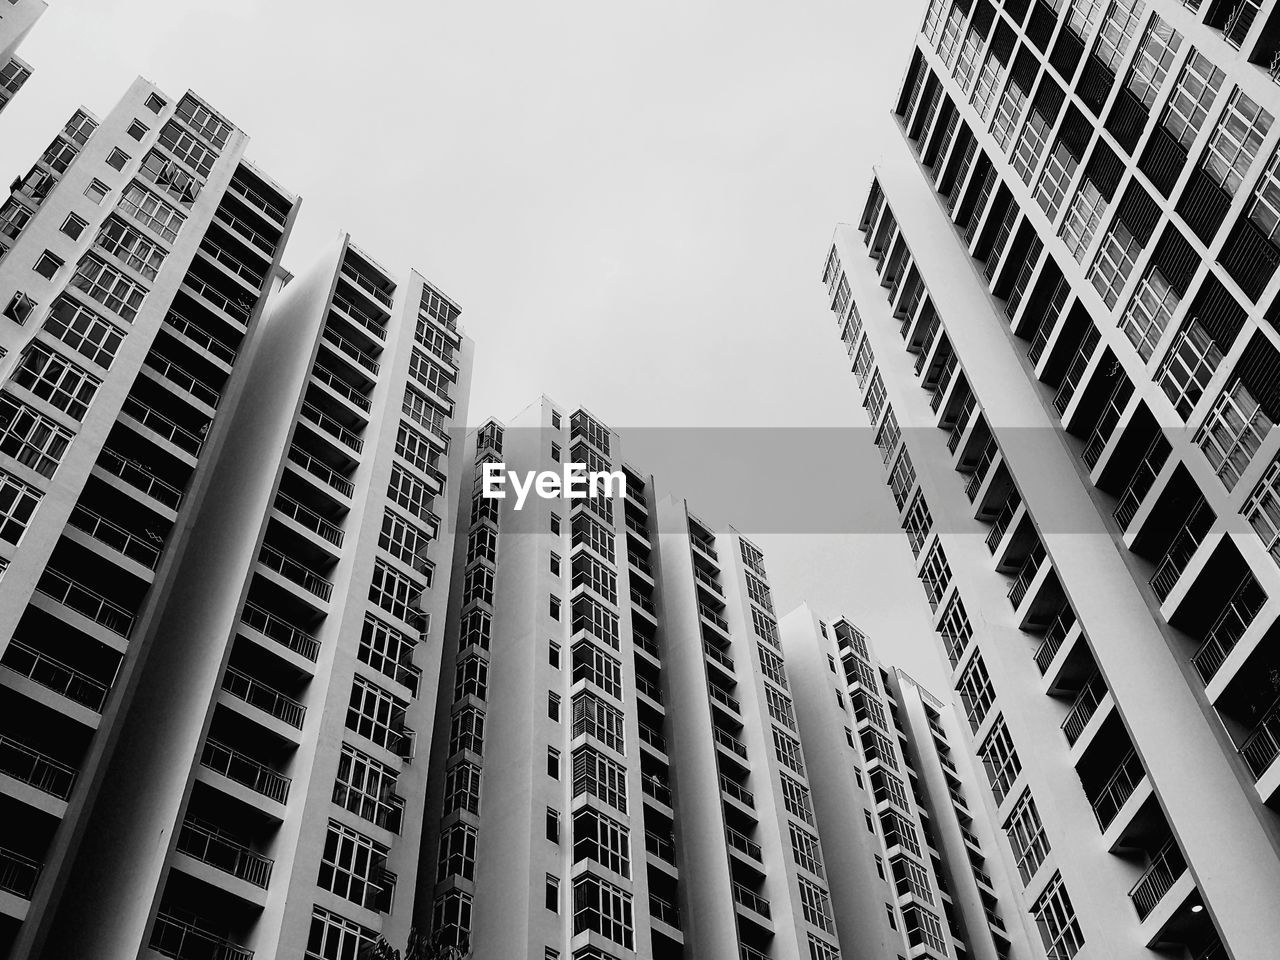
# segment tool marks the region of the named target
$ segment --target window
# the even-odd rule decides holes
[[[87,226],[87,221],[75,214],[73,213],[67,215],[59,230],[72,239],[79,239],[83,232]]]
[[[89,360],[103,367],[109,367],[124,336],[122,331],[66,296],[56,300],[42,329],[53,335]]]
[[[465,950],[469,939],[472,921],[473,899],[471,895],[459,890],[450,890],[436,899],[432,917],[432,929],[442,933],[444,943]]]
[[[391,889],[385,885],[384,870],[389,848],[335,821],[330,821],[322,856],[317,885],[363,907],[375,910],[389,910]]]
[[[1113,308],[1142,248],[1142,244],[1133,235],[1126,224],[1117,215],[1106,233],[1089,273],[1089,278],[1108,307]]]
[[[4,309],[4,315],[20,324],[24,323],[34,309],[36,302],[22,292],[16,292]]]
[[[1004,91],[997,104],[995,115],[991,123],[992,135],[1002,149],[1007,148],[1017,121],[1027,100],[1027,92],[1013,78],[1006,83]]]
[[[554,843],[559,844],[560,840],[560,815],[559,811],[551,807],[547,807],[545,817],[545,833],[546,839]]]
[[[14,545],[18,544],[24,531],[42,496],[42,492],[6,472],[0,471],[0,539]]]
[[[1004,74],[1004,68],[995,52],[989,52],[984,60],[975,82],[971,100],[979,116],[984,122],[988,120],[995,93]]]
[[[94,377],[42,343],[36,341],[24,352],[12,381],[77,421],[83,419],[101,381]]]
[[[573,852],[575,865],[585,860],[590,860],[625,878],[630,878],[630,856],[629,835],[627,826],[589,807],[583,807],[574,816],[574,845]]]
[[[768,712],[771,718],[794,731],[798,730],[792,703],[790,697],[771,686],[765,684],[764,688]]]
[[[878,368],[873,375],[863,401],[863,406],[867,410],[870,421],[874,424],[879,418],[884,406],[886,398],[886,391]]]
[[[962,654],[972,636],[972,627],[958,591],[950,599],[939,622],[937,629],[944,642],[953,667],[957,665]]]
[[[450,727],[449,755],[452,756],[465,750],[478,755],[483,754],[484,742],[485,713],[477,707],[469,705],[454,713]]]
[[[924,944],[936,951],[946,952],[946,944],[941,923],[935,915],[918,904],[911,904],[902,910],[905,931],[909,945],[914,946]]]
[[[40,159],[57,173],[64,173],[79,152],[77,146],[61,137],[57,137],[44,152]]]
[[[1036,188],[1035,198],[1051,221],[1055,219],[1066,195],[1067,190],[1078,166],[1078,159],[1060,139],[1050,153],[1046,161]]]
[[[907,536],[909,545],[914,556],[918,556],[932,529],[933,521],[922,491],[917,491],[905,516],[902,525]]]
[[[1230,194],[1235,194],[1270,128],[1273,117],[1237,88],[1233,93],[1208,142],[1202,162],[1204,168],[1211,178]]]
[[[452,876],[474,881],[474,875],[477,839],[477,830],[473,825],[457,821],[441,833],[437,871],[437,882],[442,882],[448,877]]]
[[[884,903],[888,923],[891,929],[896,931],[898,929],[897,922],[896,913],[892,905],[888,903]]]
[[[1045,890],[1032,907],[1031,912],[1035,919],[1048,955],[1063,960],[1068,960],[1076,955],[1085,941],[1071,903],[1059,873],[1055,873]]]
[[[1260,539],[1263,546],[1276,562],[1280,564],[1280,458],[1276,458],[1268,467],[1264,475],[1249,495],[1242,512]],[[0,443],[0,452],[4,448]]]
[[[580,551],[572,559],[572,588],[587,587],[593,590],[607,602],[613,604],[617,603],[617,579],[612,569],[589,554]]]
[[[1157,379],[1178,413],[1184,420],[1188,418],[1222,359],[1222,352],[1204,328],[1196,320],[1189,320],[1182,328],[1166,356]]]
[[[814,825],[814,815],[808,787],[784,773],[780,774],[785,811],[810,825]]]
[[[881,815],[881,824],[886,848],[897,846],[917,857],[922,855],[915,829],[912,822],[894,810],[886,810]]]
[[[107,163],[116,170],[121,171],[131,158],[122,150],[118,148],[113,148],[110,153],[107,159]]]
[[[199,135],[219,149],[225,146],[233,128],[228,122],[189,93],[183,97],[176,109],[176,116]]]
[[[892,860],[891,867],[894,875],[896,890],[900,896],[912,895],[919,901],[932,904],[934,900],[932,887],[927,870],[921,865],[905,855],[899,855]]]
[[[149,94],[145,102],[146,107],[154,113],[158,114],[163,110],[166,105],[166,101],[157,94],[153,93]]]
[[[549,641],[549,663],[552,668],[556,669],[560,669],[560,645],[555,641]]]
[[[572,681],[586,680],[616,699],[621,700],[621,666],[619,661],[588,640],[582,640],[575,644],[572,650],[573,663],[572,668]]]
[[[802,876],[797,878],[800,892],[803,918],[809,923],[829,933],[835,933],[834,921],[832,917],[829,897],[826,890]]]
[[[915,482],[915,472],[907,450],[905,447],[900,453],[890,473],[889,484],[896,507],[901,511],[907,500],[907,496]]]
[[[615,650],[619,649],[619,632],[617,615],[589,596],[580,594],[573,597],[571,604],[571,632],[576,633],[583,631],[608,645]]]
[[[1152,108],[1182,41],[1182,36],[1157,16],[1153,14],[1137,50],[1126,85],[1138,100],[1148,109]]]
[[[788,822],[788,826],[792,849],[796,862],[800,867],[819,877],[825,877],[818,838],[793,822]]]
[[[920,571],[919,576],[931,609],[936,610],[952,579],[952,574],[941,541],[937,541],[930,550]]]
[[[629,950],[634,946],[631,896],[626,891],[590,874],[586,874],[574,879],[573,892],[574,902],[573,935],[593,931]]]
[[[1029,883],[1036,871],[1043,862],[1050,849],[1037,809],[1029,789],[1021,794],[1004,826],[1023,884]]]
[[[873,794],[878,802],[887,801],[897,807],[904,812],[909,814],[911,810],[907,797],[905,785],[899,777],[881,767],[872,771],[870,775]]]
[[[787,689],[787,683],[785,669],[782,658],[758,642],[757,651],[763,674],[783,689]]]
[[[559,555],[551,551],[549,558],[549,565],[550,573],[554,576],[560,576],[561,572],[561,559]]]
[[[551,411],[551,423],[552,429],[559,430],[561,427],[561,417],[558,411]]]
[[[747,571],[745,578],[748,594],[751,600],[758,605],[772,617],[774,611],[772,602],[770,589],[765,581]]]
[[[109,186],[94,178],[84,190],[84,195],[96,204],[101,204],[110,191]]]
[[[402,420],[398,425],[395,453],[415,468],[425,473],[435,473],[440,454],[427,438]]]
[[[142,174],[174,199],[186,207],[190,207],[199,195],[201,184],[195,177],[180,168],[158,151],[153,150],[145,156],[140,169]]]
[[[1095,56],[1108,67],[1112,74],[1116,73],[1137,28],[1144,4],[1139,0],[1113,0],[1102,22],[1094,52]]]
[[[573,752],[573,796],[592,795],[623,813],[627,812],[626,779],[625,768],[590,746],[581,746]]]
[[[560,711],[561,699],[558,694],[548,691],[548,718],[558,723],[560,719]]]
[[[547,775],[553,779],[559,780],[560,776],[560,751],[550,747],[547,748],[546,765]]]
[[[961,93],[967,93],[975,70],[977,55],[983,43],[983,37],[976,28],[971,27],[966,33],[954,71],[955,76]]]
[[[1084,255],[1098,229],[1107,205],[1106,200],[1096,184],[1086,176],[1081,181],[1064,217],[1059,234],[1077,262],[1083,262]]]
[[[313,910],[306,952],[310,956],[327,960],[360,960],[371,950],[377,939],[375,932],[318,906],[313,906]]]
[[[95,246],[109,253],[126,266],[150,280],[155,279],[166,255],[161,247],[121,219],[113,216],[107,220],[95,240]]]
[[[979,748],[978,753],[983,762],[997,804],[1002,802],[1021,769],[1021,765],[1012,741],[1002,716],[997,716],[994,726],[986,739]]]
[[[347,728],[380,746],[396,751],[401,745],[404,712],[408,704],[360,676],[355,676],[353,683],[346,720]]]
[[[1013,150],[1012,157],[1013,166],[1023,181],[1029,185],[1032,181],[1032,174],[1045,148],[1051,129],[1054,118],[1041,112],[1039,96],[1029,113]]]
[[[886,880],[886,876],[884,868],[884,862],[882,857],[876,855],[874,857],[875,867],[878,875],[881,880]]]
[[[574,516],[571,523],[573,541],[576,546],[580,544],[588,546],[608,562],[614,562],[614,537],[612,531],[589,513],[582,511]]]
[[[369,590],[369,600],[375,602],[379,607],[403,621],[413,624],[420,622],[423,615],[414,605],[424,588],[407,575],[396,570],[382,560],[376,560]]]
[[[488,660],[477,654],[472,654],[457,661],[455,668],[454,697],[455,702],[460,701],[469,695],[483,701],[487,698]]]
[[[393,465],[390,484],[387,495],[393,502],[406,509],[417,518],[431,522],[435,519],[429,508],[433,499],[430,490],[425,482],[407,473],[398,465]]]
[[[71,433],[53,421],[7,394],[0,393],[0,453],[9,456],[47,478],[52,477],[72,437]]]
[[[481,768],[470,761],[460,761],[447,770],[444,812],[445,817],[456,811],[464,810],[478,816],[480,797]]]
[[[8,198],[0,208],[0,236],[7,236],[15,239],[32,217],[32,213],[14,198]]]
[[[549,615],[554,621],[559,621],[561,617],[561,602],[559,598],[553,595],[549,595]]]
[[[840,954],[837,948],[822,940],[813,933],[808,933],[807,937],[810,960],[840,960]]]
[[[775,754],[779,762],[802,776],[806,774],[799,740],[774,727],[772,732],[775,749]]]
[[[550,532],[555,535],[559,535],[561,531],[561,523],[559,515],[554,512],[550,514]]]
[[[1220,395],[1197,434],[1196,441],[1227,490],[1231,490],[1247,468],[1273,425],[1270,418],[1253,397],[1241,379],[1235,379]]]
[[[117,206],[118,210],[126,214],[143,226],[153,231],[167,241],[171,242],[175,240],[187,217],[180,211],[135,181],[127,186]]]
[[[1156,267],[1151,265],[1143,275],[1120,321],[1120,326],[1143,360],[1150,360],[1156,346],[1168,326],[1179,303],[1179,296]]]
[[[987,715],[995,699],[995,693],[982,657],[979,653],[966,668],[960,679],[957,687],[972,729],[976,731]]]
[[[492,620],[490,613],[474,607],[463,615],[461,623],[459,648],[460,652],[469,646],[475,646],[485,650],[489,650]]]
[[[70,284],[128,321],[134,319],[147,292],[145,288],[118,269],[109,265],[96,254],[89,254],[82,259]]]
[[[870,811],[863,809],[865,824],[867,831],[871,833],[875,832],[874,820]]]
[[[413,673],[412,658],[416,642],[414,638],[389,625],[372,615],[366,612],[358,652],[359,660],[386,676],[404,683],[412,680],[411,687],[416,684],[416,678],[408,675]]]
[[[887,465],[901,437],[900,428],[892,407],[888,406],[882,423],[877,433],[875,440],[877,447],[881,451],[882,462]]]
[[[47,279],[52,279],[64,264],[63,260],[52,253],[51,251],[45,250],[38,259],[33,267],[34,272]]]
[[[865,338],[855,358],[852,370],[855,376],[859,389],[864,389],[873,364],[872,352],[869,342]]]
[[[550,874],[546,875],[544,890],[544,905],[546,909],[554,913],[559,913],[559,888],[560,882],[558,878]]]
[[[200,177],[207,177],[211,171],[217,153],[173,121],[169,121],[160,131],[158,142],[178,160],[186,165]]]
[[[580,691],[572,697],[572,724],[571,735],[574,739],[583,734],[591,736],[619,754],[625,755],[625,727],[622,713],[589,691]]]
[[[402,404],[402,411],[412,420],[425,428],[430,432],[443,439],[447,438],[447,416],[428,395],[409,385],[405,391]]]
[[[561,458],[561,449],[559,444],[553,442],[550,446],[551,459],[554,461],[559,462]]]
[[[1210,106],[1216,97],[1225,74],[1203,55],[1192,48],[1169,99],[1161,120],[1162,124],[1184,149],[1189,149],[1203,124]]]
[[[135,118],[127,129],[127,135],[136,141],[141,141],[149,130],[147,126]]]

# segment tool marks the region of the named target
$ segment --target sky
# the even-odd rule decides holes
[[[466,0],[54,0],[20,51],[36,72],[0,121],[0,177],[20,175],[79,104],[102,116],[139,73],[175,96],[191,87],[250,135],[249,159],[304,201],[284,262],[299,270],[343,229],[393,273],[416,268],[463,306],[462,324],[478,346],[469,420],[510,416],[544,393],[570,409],[582,405],[622,433],[628,461],[640,466],[662,434],[630,427],[848,427],[865,425],[844,351],[818,281],[833,226],[860,212],[878,150],[864,132],[900,83],[923,0],[876,5],[857,0],[706,0],[489,2]],[[938,688],[944,681],[902,535],[755,534],[765,552],[780,613],[807,599],[823,616],[845,612],[871,633],[881,653]],[[665,465],[658,487],[688,497],[695,512],[751,532],[753,517],[717,516],[718,465],[688,457]],[[860,434],[849,488],[890,513],[874,447]],[[798,461],[777,485],[780,497],[808,497],[847,478],[810,475]]]

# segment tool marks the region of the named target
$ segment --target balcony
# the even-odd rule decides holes
[[[1202,499],[1191,512],[1182,528],[1174,538],[1149,581],[1152,590],[1162,602],[1167,599],[1181,575],[1200,545],[1215,519],[1213,512]]]
[[[704,639],[703,644],[704,654],[710,659],[714,661],[727,670],[731,676],[734,670],[734,663],[731,657]]]
[[[180,508],[183,497],[183,491],[156,476],[141,462],[127,457],[109,448],[103,447],[96,465],[171,510],[176,511]]]
[[[1046,553],[1042,543],[1037,542],[1025,559],[1008,591],[1008,598],[1015,611],[1019,608],[1025,598],[1030,587],[1046,558]]]
[[[290,445],[287,456],[289,460],[311,475],[349,499],[354,495],[354,484],[325,463],[296,445]]]
[[[137,536],[81,504],[76,504],[68,519],[69,526],[79,530],[118,553],[150,570],[155,570],[159,563],[162,540],[157,543]]]
[[[1010,493],[999,513],[995,517],[992,527],[986,538],[986,545],[989,551],[994,555],[1009,526],[1022,504],[1022,499],[1015,487]]]
[[[301,729],[305,716],[305,705],[277,691],[247,674],[228,665],[224,673],[221,685],[223,690],[246,703],[295,728]]]
[[[644,794],[669,807],[672,807],[672,795],[670,789],[663,780],[651,774],[642,774],[642,789]]]
[[[320,642],[307,633],[251,602],[246,602],[241,617],[242,622],[263,635],[272,639],[294,652],[313,662],[317,660],[320,647]]]
[[[233,299],[220,291],[193,272],[189,272],[184,278],[183,287],[203,302],[212,306],[243,332],[246,327],[253,308],[256,304],[256,298],[247,293],[240,297]]]
[[[1069,744],[1074,746],[1108,691],[1100,672],[1095,670],[1081,689],[1061,727]]]
[[[715,702],[720,704],[736,714],[741,714],[741,708],[739,700],[714,683],[709,683],[707,688],[710,698]]]
[[[149,944],[151,949],[163,955],[181,960],[252,960],[253,951],[241,946],[226,938],[175,917],[161,913],[157,917],[153,926]]]
[[[698,612],[701,618],[715,627],[725,635],[729,635],[729,625],[727,620],[708,605],[699,603],[698,608]]]
[[[14,638],[5,650],[0,664],[72,701],[88,708],[96,713],[100,713],[109,691],[109,685],[101,683],[94,678],[40,652]]]
[[[1076,624],[1076,616],[1073,608],[1069,604],[1065,604],[1043,635],[1041,642],[1034,655],[1034,660],[1041,675],[1045,674],[1071,630]]]
[[[633,606],[646,613],[652,618],[656,618],[656,609],[652,599],[646,596],[637,589],[630,590],[630,596]]]
[[[365,330],[372,334],[378,341],[385,341],[386,335],[386,330],[383,323],[371,317],[355,305],[353,301],[339,293],[335,293],[332,303],[343,315]]]
[[[131,395],[125,399],[121,412],[177,448],[194,457],[199,457],[203,444],[203,438],[187,430]]]
[[[749,909],[766,918],[771,917],[770,904],[768,900],[752,891],[741,883],[735,881],[732,885],[733,898],[736,903]]]
[[[259,556],[259,561],[265,566],[306,590],[323,601],[328,601],[332,595],[333,583],[311,570],[303,564],[287,556],[279,550],[267,544],[263,544]]]
[[[640,740],[662,753],[666,753],[667,749],[666,741],[661,731],[642,723],[639,727]]]
[[[652,917],[676,929],[680,929],[680,918],[678,908],[673,904],[651,893],[649,897],[649,909]]]
[[[965,495],[969,501],[973,502],[991,471],[993,462],[999,454],[998,446],[994,438],[990,438],[984,448],[965,486]]]
[[[37,591],[84,616],[114,633],[127,638],[133,626],[134,616],[131,612],[113,603],[106,598],[51,567],[46,567],[36,586]]]
[[[675,863],[675,850],[673,837],[670,833],[660,834],[653,831],[645,830],[645,849],[656,856],[662,861],[673,864]]]
[[[31,900],[43,864],[4,848],[0,848],[0,889],[26,900]]]
[[[1241,746],[1240,753],[1255,779],[1260,779],[1280,754],[1280,698],[1266,712]]]
[[[304,419],[318,426],[325,432],[355,452],[360,453],[363,449],[363,440],[337,420],[330,416],[308,401],[303,402],[301,412]]]
[[[762,849],[760,845],[739,831],[731,827],[726,827],[726,839],[729,846],[745,854],[755,861],[763,863]]]
[[[45,794],[64,801],[69,798],[77,777],[77,770],[9,737],[0,735],[0,773],[26,784]]]
[[[344,536],[342,529],[324,517],[284,493],[278,493],[274,505],[278,512],[316,534],[333,545],[341,547]]]
[[[392,296],[376,285],[368,278],[352,269],[344,262],[341,271],[341,276],[352,282],[382,305],[388,308],[392,307]]]
[[[636,683],[637,691],[643,694],[651,700],[659,704],[663,703],[660,689],[657,683],[646,676],[642,674],[636,674]]]
[[[338,355],[356,364],[375,376],[379,373],[380,363],[352,341],[344,337],[326,325],[322,332],[322,340],[327,344],[336,349]]]
[[[276,242],[264,234],[250,226],[248,222],[227,211],[225,207],[220,206],[215,212],[214,221],[226,228],[239,238],[247,242],[248,246],[269,260],[274,259]]]
[[[229,191],[278,227],[283,227],[287,218],[287,212],[281,212],[275,204],[267,200],[257,191],[246,185],[238,178],[233,178],[229,187]]]
[[[720,787],[723,793],[749,808],[754,809],[754,797],[753,793],[731,778],[721,773],[719,779]]]
[[[724,747],[745,760],[748,756],[746,745],[741,740],[716,726],[713,733],[715,742],[719,745]]]
[[[1149,866],[1128,894],[1140,920],[1145,920],[1152,912],[1181,875],[1186,871],[1187,865],[1182,853],[1175,841],[1171,838],[1153,857]]]
[[[205,241],[200,244],[199,249],[204,255],[218,264],[222,269],[235,276],[237,280],[255,292],[261,289],[264,279],[262,271],[250,267],[220,247],[210,239],[206,237]]]
[[[739,944],[739,960],[771,960],[768,954],[744,944]]]
[[[211,408],[218,408],[221,396],[220,392],[163,355],[151,350],[144,359],[144,367],[156,372],[164,379],[200,402]]]
[[[1157,433],[1138,464],[1113,513],[1114,518],[1122,530],[1126,531],[1136,515],[1144,499],[1153,486],[1171,451],[1171,445],[1162,433]]]
[[[281,804],[286,802],[291,782],[289,778],[280,774],[263,764],[213,739],[207,739],[200,758],[202,765],[253,791]]]
[[[1251,574],[1247,574],[1227,602],[1224,608],[1207,632],[1201,645],[1191,659],[1203,683],[1209,684],[1236,645],[1254,621],[1267,599],[1266,594]]]
[[[690,539],[693,547],[712,561],[718,563],[718,558],[713,541],[708,538],[698,536],[691,533]]]
[[[713,575],[707,571],[695,565],[694,570],[695,581],[702,586],[718,597],[724,597],[723,590]]]
[[[1140,760],[1135,751],[1130,750],[1092,801],[1093,809],[1100,827],[1105,831],[1145,776],[1145,772]]]
[[[253,851],[217,830],[213,825],[189,818],[183,823],[178,836],[177,851],[260,888],[266,889],[271,876],[273,861]]]

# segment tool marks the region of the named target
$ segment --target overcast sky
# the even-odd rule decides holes
[[[297,269],[343,229],[392,271],[417,268],[463,305],[463,324],[478,346],[470,420],[510,416],[543,392],[567,406],[584,405],[617,429],[658,426],[851,426],[864,424],[847,362],[818,280],[834,222],[857,216],[877,152],[860,134],[869,118],[886,109],[904,68],[923,0],[874,5],[858,0],[437,2],[395,0],[50,0],[51,7],[20,51],[36,73],[0,121],[0,174],[10,179],[25,169],[77,105],[104,115],[137,74],[176,96],[191,87],[251,135],[249,158],[304,201],[285,262]],[[941,670],[901,536],[761,536],[781,609],[807,599],[824,615],[845,611],[876,635],[877,647],[937,687]],[[720,517],[713,502],[715,463],[685,462],[657,476],[661,488],[689,496],[693,510],[751,531],[751,517]],[[789,496],[814,497],[818,481],[797,464]],[[873,490],[887,514],[889,497],[878,477],[849,488]],[[874,448],[859,436],[866,471],[879,471]],[[649,432],[626,455],[642,469]]]

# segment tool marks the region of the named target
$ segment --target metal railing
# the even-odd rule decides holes
[[[27,784],[42,792],[62,800],[68,799],[75,784],[77,772],[74,768],[60,762],[12,738],[0,735],[0,773]]]
[[[645,794],[669,807],[672,806],[672,797],[669,787],[661,780],[650,774],[642,774],[642,789]]]
[[[325,385],[346,400],[365,412],[371,412],[371,400],[320,363],[318,362],[312,367],[312,375],[316,380]]]
[[[1240,747],[1240,753],[1256,779],[1261,777],[1280,754],[1280,698],[1267,711],[1249,736]]]
[[[263,286],[264,278],[262,272],[253,269],[212,242],[207,240],[199,245],[200,251],[255,290],[259,290]]]
[[[210,737],[205,743],[201,757],[202,765],[260,794],[283,804],[287,798],[291,783],[290,779],[261,763]]]
[[[163,955],[181,960],[252,960],[253,951],[239,945],[230,940],[175,917],[161,913],[156,917],[149,942],[151,949]]]
[[[968,500],[972,502],[985,481],[995,459],[998,453],[998,446],[994,438],[989,438],[965,486],[965,494]]]
[[[732,827],[726,827],[726,838],[729,846],[746,854],[757,861],[763,861],[761,845]]]
[[[212,826],[190,818],[182,823],[177,842],[177,850],[258,887],[266,889],[273,867],[273,861],[225,835]]]
[[[652,917],[676,929],[680,929],[680,922],[679,911],[675,905],[651,893],[649,897],[649,903],[650,913]]]
[[[1004,505],[996,517],[986,539],[986,544],[989,551],[994,554],[1005,534],[1013,517],[1021,506],[1022,500],[1020,494],[1016,489],[1011,489]]]
[[[161,550],[152,542],[137,536],[77,502],[69,517],[68,524],[130,559],[152,570],[157,567]]]
[[[192,273],[188,273],[184,278],[183,285],[206,302],[211,304],[228,317],[242,326],[246,325],[257,299],[250,294],[245,293],[241,299],[234,300],[214,287],[206,281]]]
[[[1100,672],[1095,670],[1085,683],[1076,698],[1068,714],[1060,726],[1069,744],[1074,745],[1108,691],[1104,680]]]
[[[1091,325],[1081,340],[1077,353],[1062,380],[1053,400],[1054,408],[1060,416],[1064,414],[1070,404],[1081,379],[1091,360],[1100,338],[1097,328]]]
[[[206,350],[215,357],[228,365],[233,365],[239,351],[214,337],[197,324],[176,311],[170,311],[165,318],[166,324]]]
[[[147,428],[175,446],[195,456],[199,455],[203,445],[203,438],[187,430],[130,394],[124,401],[121,412]]]
[[[719,782],[722,792],[748,807],[754,809],[754,796],[752,792],[725,775],[721,773]]]
[[[246,602],[241,615],[241,622],[313,662],[317,660],[320,647],[319,641],[307,633],[252,602]]]
[[[732,885],[733,898],[735,902],[765,917],[771,917],[770,904],[768,900],[752,891],[741,883],[734,881]]]
[[[274,506],[282,514],[292,519],[336,546],[342,546],[344,535],[342,529],[318,513],[281,491],[277,496]]]
[[[139,461],[131,459],[109,448],[103,447],[96,464],[158,502],[175,511],[181,506],[183,491],[156,476],[144,465]]]
[[[641,724],[639,727],[639,733],[641,740],[663,753],[667,752],[667,746],[665,738],[661,732],[647,725]]]
[[[375,375],[380,371],[380,363],[352,341],[344,337],[326,325],[322,332],[322,340],[336,348],[339,354],[348,358]]]
[[[1076,616],[1073,608],[1069,604],[1065,604],[1043,636],[1042,640],[1034,655],[1036,665],[1042,675],[1047,672],[1048,668],[1071,629],[1076,624]]]
[[[675,850],[673,837],[669,834],[662,835],[646,829],[645,836],[645,849],[661,859],[669,863],[675,863]]]
[[[771,960],[768,954],[744,944],[739,944],[739,960]]]
[[[708,683],[708,692],[711,699],[727,707],[737,713],[741,713],[741,707],[738,699],[734,697],[714,683]]]
[[[270,545],[264,544],[260,551],[258,560],[266,566],[323,600],[328,601],[332,595],[333,583]]]
[[[1119,763],[1116,769],[1093,800],[1092,805],[1100,827],[1104,830],[1109,826],[1125,803],[1134,792],[1145,775],[1141,762],[1135,751],[1131,749]]]
[[[694,571],[695,580],[704,586],[718,596],[723,596],[723,589],[713,575],[699,567],[695,566]]]
[[[219,391],[205,383],[187,370],[163,355],[153,350],[149,352],[144,359],[144,365],[160,374],[163,378],[214,409],[220,404],[221,395]]]
[[[383,305],[388,307],[392,306],[392,296],[377,286],[366,277],[352,269],[344,262],[340,274],[370,294]]]
[[[8,849],[0,848],[0,889],[28,900],[32,897],[43,864]]]
[[[636,684],[637,690],[658,703],[662,703],[661,693],[660,689],[656,683],[643,675],[637,673],[636,678]]]
[[[1174,538],[1148,583],[1161,601],[1167,598],[1206,535],[1213,519],[1205,501],[1200,500],[1189,516],[1185,524]],[[1209,523],[1202,523],[1207,513]]]
[[[1113,513],[1114,518],[1123,531],[1127,529],[1163,467],[1171,450],[1171,445],[1163,434],[1157,434],[1147,448],[1137,466]]]
[[[266,200],[256,191],[237,180],[233,179],[230,184],[229,189],[242,200],[265,215],[273,222],[282,226],[287,217],[287,213],[282,213],[273,205]]]
[[[690,534],[691,544],[712,560],[718,562],[718,557],[713,542],[700,537],[696,535]]]
[[[360,326],[372,333],[378,340],[383,341],[386,337],[386,329],[384,324],[370,317],[354,305],[351,300],[339,294],[335,294],[332,303],[341,312],[343,316],[354,321]]]
[[[221,683],[222,689],[237,698],[300,730],[305,717],[305,705],[283,694],[246,673],[235,668],[228,666],[225,671]]]
[[[46,567],[36,586],[37,591],[89,618],[107,629],[127,638],[133,626],[134,614],[51,567]]]
[[[1247,573],[1207,632],[1201,645],[1191,659],[1202,681],[1207,684],[1216,674],[1229,654],[1252,623],[1268,598],[1252,574]]]
[[[352,497],[354,493],[354,484],[342,476],[327,464],[295,445],[291,445],[287,455],[289,460],[293,462],[309,473],[348,498]]]
[[[5,650],[0,664],[65,697],[94,711],[100,713],[109,691],[109,685],[104,684],[90,676],[38,651],[17,639],[12,639]]]
[[[250,246],[255,248],[270,259],[274,258],[275,248],[275,243],[263,234],[250,226],[242,219],[230,213],[224,207],[220,207],[215,211],[214,220],[249,242]]]
[[[656,615],[656,609],[652,600],[636,589],[630,590],[630,598],[634,606],[652,615]]]
[[[734,663],[731,657],[722,651],[718,649],[708,641],[704,640],[703,645],[705,655],[724,666],[731,674],[734,670]]]
[[[1128,893],[1140,920],[1145,920],[1177,880],[1187,870],[1187,863],[1177,843],[1171,838],[1153,857],[1147,869]]]
[[[660,659],[659,649],[656,638],[639,633],[635,633],[633,639],[636,647],[644,651],[656,659]]]
[[[713,730],[713,735],[715,742],[723,746],[744,759],[748,757],[747,749],[745,745],[741,740],[716,726]]]
[[[711,623],[725,633],[729,633],[729,626],[727,620],[715,611],[708,605],[700,603],[698,606],[698,611],[700,616]]]
[[[1019,608],[1025,598],[1030,586],[1046,559],[1046,552],[1042,543],[1037,542],[1025,559],[1018,573],[1008,591],[1008,599],[1015,610]]]
[[[363,440],[334,418],[330,416],[308,401],[304,401],[301,411],[305,419],[317,425],[322,429],[356,452],[361,452],[363,448]]]

